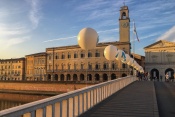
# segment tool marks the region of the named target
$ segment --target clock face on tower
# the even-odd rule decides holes
[[[129,25],[129,23],[128,22],[124,22],[121,24],[123,28],[127,28]]]

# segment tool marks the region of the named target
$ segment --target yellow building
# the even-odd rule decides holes
[[[109,45],[113,45],[117,47],[119,49],[121,49],[125,51],[125,53],[130,54],[130,25],[129,10],[127,6],[123,6],[120,10],[119,24],[119,28],[120,40],[118,41],[112,42],[98,43],[96,48],[95,49],[86,51],[81,49],[78,45],[59,47],[46,48],[47,58],[47,80],[56,81],[68,81],[89,82],[98,82],[110,80],[130,74],[130,68],[125,63],[124,65],[121,61],[113,60],[115,61],[110,61],[106,60],[103,54],[105,47]]]
[[[25,58],[16,58],[14,59],[1,59],[0,62],[0,80],[24,80],[25,76]]]
[[[26,80],[38,80],[42,81],[40,80],[45,80],[46,74],[46,53],[44,52],[40,53],[37,53],[29,55],[26,55]]]
[[[175,76],[174,72],[175,70],[175,44],[174,42],[170,42],[165,40],[160,40],[152,44],[147,46],[144,48],[145,52],[145,71],[150,73],[151,78],[152,77],[155,77],[160,78],[161,75],[163,79],[165,78],[165,74],[167,74],[168,73],[170,77],[171,77]]]

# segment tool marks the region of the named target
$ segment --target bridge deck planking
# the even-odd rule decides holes
[[[99,104],[92,108],[88,111],[81,115],[80,117],[154,117],[158,116],[158,111],[155,103],[156,103],[155,93],[154,84],[153,82],[141,82],[137,81],[137,82],[131,84],[125,88],[118,92],[114,94]]]

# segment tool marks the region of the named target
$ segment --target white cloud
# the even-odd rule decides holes
[[[35,28],[38,26],[40,18],[41,18],[40,11],[39,13],[40,7],[40,0],[27,0],[29,3],[31,7],[29,14],[29,18],[32,23],[34,29]]]
[[[24,42],[25,41],[29,40],[31,38],[29,37],[19,37],[21,38],[16,38],[4,39],[0,39],[0,45],[1,49],[6,49],[10,47],[11,46],[19,44]]]
[[[175,26],[174,26],[166,32],[158,38],[157,37],[157,41],[160,40],[164,40],[173,41],[174,43],[175,39]]]
[[[54,39],[43,41],[44,43],[47,42],[57,41],[61,40],[65,40],[73,38],[76,38],[78,36],[70,36],[72,37],[68,37],[62,38]]]

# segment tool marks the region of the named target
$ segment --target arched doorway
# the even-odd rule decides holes
[[[149,75],[151,75],[151,79],[154,78],[154,79],[157,78],[159,79],[159,71],[158,70],[154,68],[154,69],[151,70],[151,74]]]
[[[77,74],[74,74],[73,77],[73,81],[77,81]]]
[[[126,77],[127,75],[124,73],[123,72],[122,77]]]
[[[107,81],[108,79],[108,78],[107,74],[103,74],[103,81]]]
[[[64,81],[64,74],[61,74],[60,76],[60,80],[63,81]]]
[[[58,81],[58,74],[55,74],[55,81]]]
[[[116,75],[114,74],[115,73],[111,74],[111,80],[112,80],[116,79]]]
[[[51,76],[52,75],[48,74],[48,79],[46,80],[51,81]]]
[[[70,74],[67,74],[67,79],[66,77],[67,81],[69,81],[71,80],[71,78]]]
[[[84,74],[80,74],[80,81],[84,81]]]
[[[90,74],[88,74],[88,78],[87,81],[92,81],[92,75]]]
[[[99,81],[100,79],[100,78],[99,74],[95,74],[95,81]]]
[[[171,68],[169,68],[165,70],[165,74],[167,74],[167,72],[170,78],[171,79],[174,75],[174,70]]]

